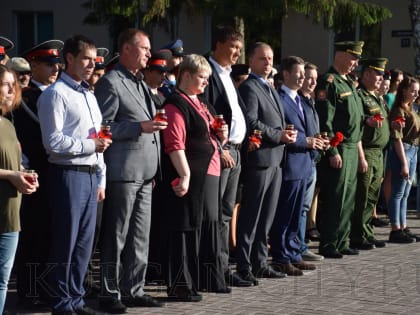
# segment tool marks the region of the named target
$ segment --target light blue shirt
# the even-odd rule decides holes
[[[105,173],[106,169],[102,153],[95,152],[95,143],[92,138],[96,138],[100,128],[102,117],[97,101],[93,93],[89,89],[89,85],[84,81],[80,84],[72,79],[69,75],[63,72],[58,80],[44,91],[40,96],[37,104],[43,143],[49,157],[48,159],[50,163],[62,165],[98,165],[98,170],[97,174],[100,187],[105,188]]]

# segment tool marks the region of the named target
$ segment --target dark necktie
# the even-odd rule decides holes
[[[300,96],[298,95],[296,95],[295,100],[296,103],[298,107],[301,117],[302,118],[304,118],[304,114],[303,109],[301,102]]]

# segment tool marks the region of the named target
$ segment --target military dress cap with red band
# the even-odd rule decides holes
[[[164,49],[157,51],[152,53],[152,54],[148,61],[147,66],[147,67],[151,69],[155,69],[159,70],[163,72],[167,72],[169,70],[166,68],[167,62],[172,56],[172,54],[170,50],[166,49]]]
[[[37,45],[26,51],[21,54],[21,56],[25,57],[29,62],[34,61],[40,61],[50,63],[61,63],[60,52],[65,44],[59,40],[49,40]]]
[[[335,42],[334,44],[336,51],[343,51],[349,53],[358,58],[361,58],[362,54],[362,50],[364,43],[363,41],[344,41],[340,42]]]
[[[2,36],[0,36],[0,61],[4,59],[7,51],[14,48],[14,45],[12,41]]]
[[[95,62],[95,70],[105,69],[106,67],[105,61],[105,57],[108,56],[109,52],[110,51],[106,48],[100,47],[101,48],[97,48],[97,56]]]

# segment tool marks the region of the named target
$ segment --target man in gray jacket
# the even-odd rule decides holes
[[[143,293],[148,256],[151,209],[152,181],[159,169],[160,151],[159,131],[166,128],[167,123],[153,121],[156,110],[139,70],[145,68],[150,55],[150,42],[147,34],[137,29],[128,29],[120,34],[118,41],[119,51],[119,63],[96,84],[95,92],[104,120],[112,120],[111,127],[114,146],[105,157],[107,167],[107,198],[104,205],[102,250],[101,255],[101,271],[102,293],[100,304],[101,309],[110,313],[125,313],[126,306],[147,306],[151,307],[162,306],[160,302]]]

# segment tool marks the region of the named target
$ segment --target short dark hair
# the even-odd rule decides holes
[[[243,41],[243,36],[238,30],[231,26],[230,25],[222,26],[218,25],[220,26],[216,26],[212,33],[212,48],[213,52],[216,48],[216,44],[219,43],[217,42],[224,43],[229,40],[236,40]]]
[[[282,71],[285,71],[290,72],[292,69],[294,65],[305,65],[305,61],[300,57],[296,56],[289,56],[287,57],[282,59],[280,65],[280,70],[279,72],[281,76],[281,79],[283,79],[283,76]]]
[[[262,47],[267,48],[272,50],[272,47],[268,44],[264,42],[256,42],[250,46],[247,53],[248,59],[252,57],[257,49]]]
[[[149,37],[149,35],[144,31],[139,29],[133,28],[128,28],[121,32],[118,37],[118,48],[120,53],[121,53],[123,45],[127,43],[136,44],[133,42],[133,38],[139,33],[144,36]]]
[[[66,57],[68,53],[72,54],[75,57],[80,53],[85,46],[89,47],[90,48],[96,48],[94,41],[87,37],[83,35],[75,35],[65,40],[63,48],[62,53],[65,65],[67,66],[67,61]]]
[[[314,64],[310,62],[305,62],[305,64],[304,69],[306,70],[310,69],[308,70],[314,70],[318,71],[318,67]]]

